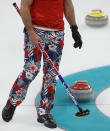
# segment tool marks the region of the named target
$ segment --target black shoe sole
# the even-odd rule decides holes
[[[45,126],[49,128],[56,128],[58,126],[56,125],[52,126],[51,124],[51,126],[46,124],[45,124],[44,120],[40,119],[37,119],[38,122],[44,124],[44,126]]]
[[[44,127],[45,126],[49,128],[57,128],[57,125],[51,126],[44,123]]]
[[[37,119],[38,122],[44,124],[44,126],[48,127],[49,128],[56,128],[58,126],[56,125],[52,126],[45,124],[45,122],[43,120],[39,119]]]

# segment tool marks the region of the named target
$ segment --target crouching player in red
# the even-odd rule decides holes
[[[38,42],[40,42],[46,51],[53,62],[56,68],[59,70],[59,64],[61,59],[63,47],[64,45],[64,27],[63,14],[64,14],[70,26],[70,28],[72,32],[72,36],[75,42],[74,45],[75,48],[81,48],[82,46],[82,42],[80,34],[78,31],[78,28],[76,24],[74,12],[74,8],[72,2],[72,0],[21,0],[21,7],[20,11],[23,23],[25,24],[24,33],[25,40],[24,38],[25,45],[24,50],[25,54],[25,58],[24,59],[25,63],[23,69],[23,70],[18,76],[11,89],[7,103],[2,112],[2,118],[7,122],[9,122],[12,118],[14,113],[17,106],[20,105],[25,98],[28,88],[30,84],[35,78],[40,70],[42,53],[38,47]],[[43,60],[43,80],[41,94],[41,98],[39,107],[37,108],[37,112],[38,116],[37,121],[44,124],[47,127],[52,128],[56,128],[57,126],[56,122],[53,119],[51,112],[50,112],[53,107],[53,103],[55,91],[56,81],[56,75],[51,66],[45,58]]]

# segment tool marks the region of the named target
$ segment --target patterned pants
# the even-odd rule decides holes
[[[25,54],[25,60],[24,58],[25,64],[23,70],[19,75],[14,84],[10,92],[9,99],[10,103],[15,106],[17,106],[24,100],[29,86],[32,81],[37,75],[40,69],[41,64],[41,60],[42,54],[39,48],[37,47],[33,44],[29,42],[29,37],[27,32],[25,32],[25,46],[24,50]],[[50,111],[53,107],[53,103],[55,91],[56,81],[56,75],[52,68],[43,55],[43,80],[41,92],[41,97],[40,104],[37,110],[39,115],[50,113]],[[44,48],[53,62],[56,68],[59,69],[59,64],[61,59],[62,51],[64,44],[64,32],[62,31],[46,31],[35,28],[34,27],[35,32],[41,37],[42,41],[42,43],[41,43]]]

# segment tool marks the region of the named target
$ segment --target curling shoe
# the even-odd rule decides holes
[[[8,100],[7,103],[5,107],[3,108],[2,113],[2,117],[4,121],[8,122],[12,119],[14,112],[16,108],[16,106],[13,106]]]
[[[42,115],[38,116],[37,121],[41,123],[44,123],[44,127],[45,126],[49,128],[56,128],[57,126],[56,122],[54,121],[52,115],[50,114],[44,114],[46,115]]]

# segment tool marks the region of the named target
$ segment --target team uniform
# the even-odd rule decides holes
[[[35,0],[30,8],[30,12],[31,14],[33,27],[37,35],[39,35],[42,40],[42,45],[52,60],[56,68],[59,69],[59,64],[61,59],[63,46],[64,46],[64,30],[63,11],[63,0]],[[25,46],[24,50],[25,54],[25,60],[24,58],[25,64],[23,70],[19,75],[14,84],[12,88],[9,96],[9,100],[12,105],[17,106],[24,100],[29,86],[32,81],[33,80],[34,80],[38,73],[40,69],[41,63],[41,58],[42,54],[39,48],[37,47],[33,44],[29,42],[29,39],[28,32],[24,32],[25,34]],[[53,107],[53,103],[55,91],[56,81],[56,75],[51,66],[48,62],[44,56],[43,61],[43,80],[41,94],[41,99],[39,108],[37,109],[38,113],[38,115],[46,114],[50,113],[50,111]]]

